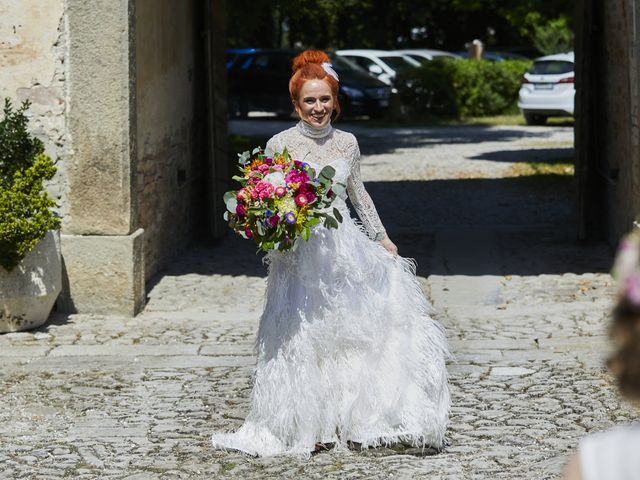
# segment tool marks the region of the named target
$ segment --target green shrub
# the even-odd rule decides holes
[[[434,60],[420,67],[406,73],[399,83],[399,91],[404,105],[414,114],[458,118],[463,117],[497,115],[503,113],[512,107],[516,102],[522,76],[530,66],[529,61],[511,60],[497,62],[445,58]]]
[[[51,209],[56,205],[44,189],[43,181],[52,178],[56,170],[50,157],[45,154],[43,143],[28,133],[28,120],[25,113],[29,106],[29,102],[24,102],[20,108],[14,110],[9,99],[5,99],[4,117],[0,123],[0,265],[10,272],[44,236],[48,230],[60,228],[60,221]]]

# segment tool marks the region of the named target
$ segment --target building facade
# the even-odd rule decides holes
[[[226,93],[224,61],[224,1],[218,0],[38,0],[0,0],[0,96],[12,99],[14,105],[29,99],[32,132],[44,142],[47,153],[56,161],[57,174],[47,188],[57,203],[62,222],[61,240],[65,287],[57,308],[71,312],[116,313],[135,315],[145,304],[145,282],[162,268],[168,259],[199,232],[214,236],[222,234],[220,200],[225,179],[229,177],[226,143]]]

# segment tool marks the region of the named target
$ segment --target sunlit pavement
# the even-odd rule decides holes
[[[620,399],[602,363],[607,351],[606,330],[612,299],[611,252],[604,243],[578,244],[575,240],[571,177],[524,169],[522,163],[565,163],[572,153],[573,131],[567,127],[480,127],[369,129],[360,124],[341,127],[357,134],[363,155],[362,172],[391,238],[399,245],[400,254],[416,259],[421,282],[450,338],[453,357],[449,364],[453,404],[447,448],[439,454],[398,447],[345,453],[323,452],[307,460],[284,457],[256,459],[238,453],[213,451],[209,443],[211,432],[237,428],[247,413],[253,362],[253,340],[262,303],[266,272],[250,243],[230,235],[218,245],[195,245],[149,284],[149,301],[145,312],[133,319],[105,316],[57,316],[41,330],[0,336],[0,356],[4,365],[0,375],[0,478],[101,478],[156,479],[203,478],[381,479],[385,478],[474,479],[554,479],[581,435],[633,419],[634,411]],[[270,120],[232,122],[233,133],[264,137],[292,124]]]

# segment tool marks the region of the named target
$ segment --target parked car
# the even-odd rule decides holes
[[[336,51],[337,54],[355,63],[374,76],[388,85],[393,85],[393,82],[397,75],[409,69],[421,66],[419,62],[405,55],[390,51],[367,49],[360,49],[356,50],[340,50]]]
[[[574,115],[575,80],[574,64],[575,64],[574,52],[565,53],[541,57],[535,60],[533,66],[524,74],[519,94],[518,106],[524,115],[527,124],[534,125],[541,125],[545,123],[548,117]]]
[[[516,60],[529,60],[529,58],[514,52],[496,51],[489,50],[487,51],[483,51],[482,56],[483,60],[493,61]],[[469,58],[469,51],[460,51],[455,53],[461,58]]]
[[[254,48],[234,48],[226,50],[226,68],[228,69],[232,67],[235,63],[241,61],[243,57],[249,54],[253,53],[258,50]]]
[[[288,91],[288,84],[291,73],[292,60],[301,51],[281,49],[260,49],[252,52],[245,52],[228,68],[228,100],[230,113],[235,116],[245,117],[251,111],[262,111],[274,113],[283,117],[290,117],[294,111]],[[328,52],[334,69],[340,78],[339,87],[339,100],[343,116],[367,115],[372,116],[382,116],[390,106],[391,87],[372,77],[358,66],[339,56]]]
[[[400,54],[405,55],[422,64],[423,64],[432,60],[435,58],[441,58],[445,57],[452,58],[460,58],[460,56],[456,54],[449,52],[439,50],[427,49],[406,49],[402,50],[395,50],[395,52]]]

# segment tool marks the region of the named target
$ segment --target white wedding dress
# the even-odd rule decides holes
[[[389,253],[374,240],[387,236],[375,208],[363,185],[360,175],[358,143],[353,135],[330,127],[320,130],[301,122],[296,126],[276,135],[267,143],[267,150],[281,151],[286,147],[294,159],[306,161],[318,171],[325,165],[332,165],[336,171],[334,180],[347,185],[347,193],[362,222],[362,227],[351,218],[343,195],[333,203],[345,217],[337,230],[316,226],[309,241],[300,240],[296,251],[284,252],[272,251],[267,254],[268,276],[264,307],[257,336],[257,360],[250,410],[243,425],[235,433],[214,433],[213,442],[215,448],[239,450],[255,455],[297,454],[308,456],[317,442],[334,444],[337,449],[346,447],[348,441],[362,444],[362,448],[399,443],[442,448],[447,424],[450,401],[445,362],[447,343],[443,330],[429,315],[430,307],[416,278],[413,261]]]

